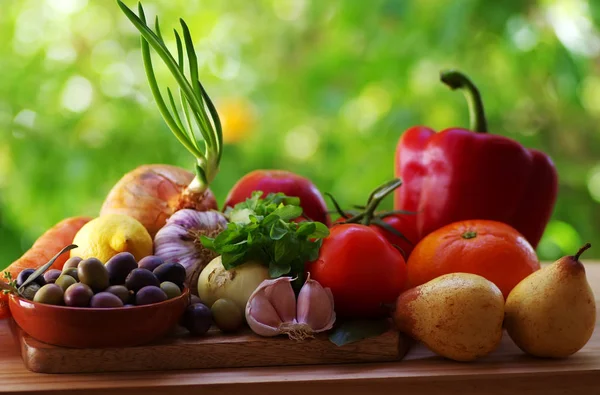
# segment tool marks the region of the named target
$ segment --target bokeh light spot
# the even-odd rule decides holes
[[[590,170],[587,183],[588,190],[591,196],[595,201],[600,203],[600,164]]]
[[[367,86],[362,92],[360,96],[348,102],[342,109],[342,116],[348,126],[353,127],[362,132],[366,132],[371,131],[370,127],[384,115],[389,112],[391,105],[391,98],[390,94],[384,87],[376,83],[374,83]]]
[[[319,137],[316,131],[312,127],[305,125],[301,125],[289,131],[285,138],[285,152],[293,158],[301,161],[305,161],[314,155],[319,145]]]
[[[565,222],[558,220],[551,220],[548,225],[540,242],[538,248],[540,255],[557,258],[566,254],[574,254],[582,245],[581,239],[576,229],[571,225]]]
[[[83,112],[90,106],[93,96],[93,87],[89,80],[81,76],[73,76],[68,80],[62,93],[61,105],[65,108],[74,112]]]
[[[507,25],[507,31],[514,46],[521,51],[528,51],[534,48],[538,42],[538,34],[527,20],[522,17],[515,17],[508,20]]]
[[[48,47],[46,53],[46,58],[49,60],[69,64],[74,62],[77,58],[77,54],[75,50],[72,46],[67,43],[57,43]]]
[[[133,90],[133,86],[135,82],[135,77],[133,72],[127,64],[123,63],[114,63],[107,67],[102,74],[100,85],[102,92],[111,97],[122,97],[131,94]]]
[[[291,21],[299,19],[302,15],[306,7],[306,0],[273,0],[273,8],[276,15],[282,20]]]
[[[37,115],[34,111],[27,109],[23,109],[25,110],[20,111],[15,117],[13,122],[19,125],[30,129],[34,127]]]
[[[89,0],[46,0],[46,4],[47,4],[54,10],[63,14],[67,15],[72,14],[81,10],[87,6]]]
[[[600,92],[600,78],[597,76],[589,76],[582,82],[580,95],[582,102],[583,106],[591,113],[596,115],[600,115],[600,95],[597,93]]]

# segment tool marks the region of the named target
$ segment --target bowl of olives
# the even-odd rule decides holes
[[[123,251],[104,263],[95,258],[81,259],[73,256],[66,262],[62,271],[51,269],[33,279],[29,279],[34,270],[26,269],[21,272],[15,282],[19,292],[10,294],[9,305],[13,318],[22,330],[32,337],[44,343],[66,347],[79,348],[124,347],[140,345],[155,341],[166,335],[176,327],[190,301],[190,291],[185,282],[186,274],[184,267],[178,263],[166,262],[155,256],[148,256],[137,262],[132,254]]]

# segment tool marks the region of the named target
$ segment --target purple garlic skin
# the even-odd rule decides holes
[[[287,334],[290,338],[300,340],[313,337],[313,334],[331,329],[336,319],[333,296],[329,288],[323,288],[319,283],[308,276],[307,280],[301,289],[297,301],[291,285],[293,278],[289,277],[282,277],[270,280],[264,280],[251,295],[246,306],[246,320],[251,329],[258,335],[267,337]]]
[[[191,209],[183,209],[176,212],[167,220],[165,225],[156,233],[154,240],[154,255],[159,257],[166,262],[173,262],[181,264],[186,270],[186,282],[192,293],[197,294],[197,283],[201,270],[219,254],[204,247],[200,241],[200,236],[214,237],[223,231],[227,226],[227,220],[224,215],[217,211],[198,211]]]

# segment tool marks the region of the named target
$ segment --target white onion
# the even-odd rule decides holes
[[[167,262],[178,262],[186,269],[186,280],[192,292],[196,294],[198,277],[203,268],[219,254],[204,247],[200,241],[201,234],[213,238],[227,227],[227,221],[222,213],[215,211],[198,211],[191,209],[182,209],[170,216],[166,223],[156,234],[154,240],[154,254]]]

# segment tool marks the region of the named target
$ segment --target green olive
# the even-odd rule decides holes
[[[244,320],[241,311],[235,303],[231,300],[222,298],[215,301],[211,308],[214,322],[219,329],[224,332],[236,332],[243,324]]]
[[[46,284],[37,291],[34,296],[33,301],[35,302],[54,305],[60,305],[64,304],[64,293],[63,289],[59,286],[55,284]]]
[[[70,286],[78,282],[77,281],[77,280],[71,276],[66,274],[63,274],[59,276],[55,282],[55,284],[59,286],[63,291],[64,292]]]
[[[179,287],[179,286],[172,282],[168,281],[165,281],[160,284],[160,288],[167,294],[167,298],[170,299],[177,297],[181,295],[181,291]]]
[[[74,268],[76,269],[78,265],[82,260],[82,258],[80,257],[74,256],[76,257],[70,257],[65,263],[63,267],[63,271],[66,271],[64,270],[70,268]]]
[[[72,268],[63,268],[62,274],[65,274],[70,276],[74,278],[75,280],[79,281],[78,272],[77,268],[70,267]]]
[[[80,262],[77,269],[80,282],[84,283],[90,287],[96,293],[105,290],[109,285],[109,274],[107,269],[101,261],[95,258],[89,258]]]

